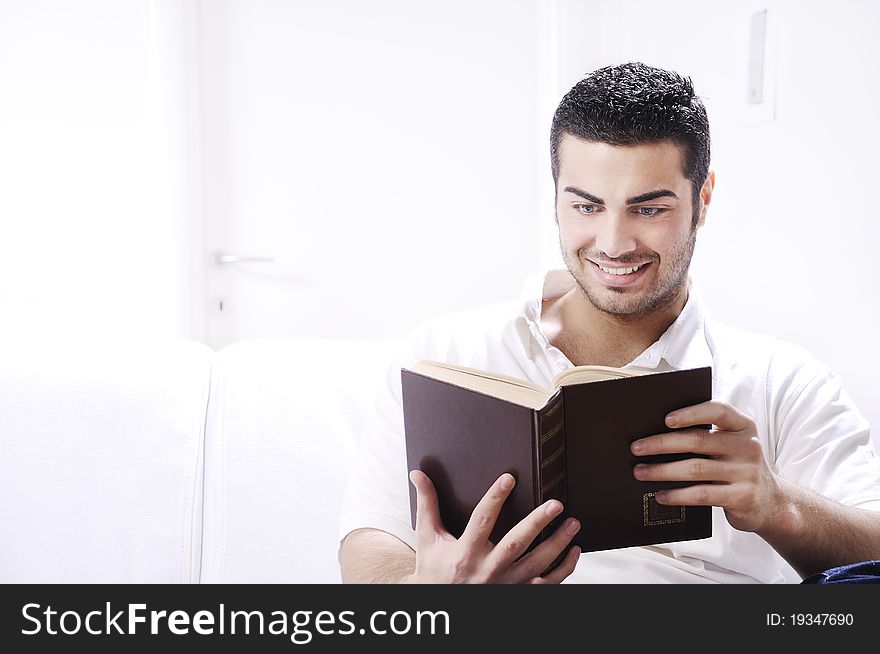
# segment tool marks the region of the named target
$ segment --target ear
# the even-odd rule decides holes
[[[713,192],[715,183],[715,170],[710,170],[700,192],[701,202],[700,215],[698,223],[698,228],[704,225],[708,207],[711,202]]]

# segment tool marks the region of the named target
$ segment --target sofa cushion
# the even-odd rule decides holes
[[[201,343],[183,341],[146,347],[139,344],[118,345],[31,347],[7,345],[0,355],[0,583],[119,583],[188,582],[196,580],[199,567],[199,517],[201,513],[201,450],[213,352]]]
[[[377,381],[384,375],[393,342],[372,340],[292,339],[267,339],[240,342],[222,349],[217,355],[212,376],[207,425],[202,583],[330,583],[340,581],[337,553],[339,512],[342,496],[363,416],[371,411]]]

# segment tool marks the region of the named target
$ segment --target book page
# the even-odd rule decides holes
[[[411,366],[410,370],[432,378],[447,382],[532,408],[541,408],[551,396],[551,390],[523,379],[482,370],[435,361],[423,360]]]
[[[617,378],[621,378],[646,374],[654,372],[651,370],[636,368],[617,368],[605,366],[591,365],[586,366],[577,366],[563,371],[555,376],[552,381],[552,386],[557,389],[562,386]]]

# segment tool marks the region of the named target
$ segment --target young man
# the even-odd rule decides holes
[[[367,431],[342,512],[340,561],[345,582],[507,582],[557,583],[563,580],[589,582],[791,582],[827,568],[880,557],[880,461],[872,449],[868,427],[832,373],[798,347],[717,324],[707,317],[688,271],[699,227],[704,224],[716,177],[709,169],[709,131],[706,113],[688,78],[635,63],[598,70],[577,84],[560,102],[551,129],[551,155],[560,243],[567,270],[552,272],[517,305],[506,304],[429,321],[407,339],[379,395],[377,424]],[[567,366],[591,364],[664,370],[712,366],[713,401],[672,412],[665,423],[672,429],[712,423],[712,431],[694,428],[654,435],[633,443],[634,455],[693,452],[710,457],[634,467],[637,479],[698,482],[657,496],[659,503],[713,506],[713,536],[709,539],[583,554],[571,547],[560,564],[545,573],[581,526],[569,518],[546,541],[522,557],[534,537],[563,509],[558,500],[547,501],[494,545],[487,537],[515,480],[505,473],[487,491],[458,540],[442,527],[432,482],[418,470],[409,474],[418,496],[417,529],[410,528],[399,369],[421,359],[436,359],[518,376],[543,384]]]

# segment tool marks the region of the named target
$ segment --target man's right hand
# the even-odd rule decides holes
[[[401,583],[559,583],[574,571],[580,552],[577,546],[571,548],[561,563],[545,575],[541,575],[567,546],[580,528],[577,520],[569,518],[548,538],[526,555],[522,555],[537,536],[564,508],[558,500],[550,500],[535,509],[514,527],[495,545],[489,539],[502,506],[516,483],[513,476],[507,473],[500,476],[477,505],[461,537],[457,539],[445,529],[441,521],[436,491],[429,477],[417,469],[410,472],[410,480],[417,490],[416,541],[416,561],[414,573],[402,579]]]

